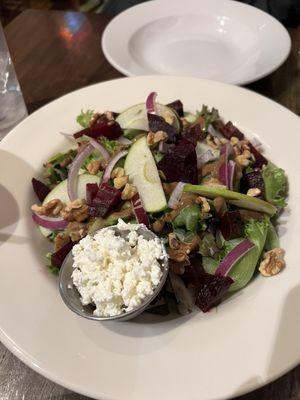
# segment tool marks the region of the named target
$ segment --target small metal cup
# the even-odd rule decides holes
[[[162,273],[163,274],[161,280],[151,296],[147,297],[141,305],[130,311],[115,316],[107,317],[100,317],[93,314],[93,306],[83,306],[81,302],[79,293],[72,281],[72,272],[74,272],[72,250],[67,256],[60,270],[59,279],[59,288],[60,294],[64,302],[69,309],[78,315],[85,318],[98,321],[125,321],[136,317],[144,311],[148,306],[157,296],[161,290],[166,280],[168,273],[168,258],[165,248],[164,251],[164,256],[163,260],[160,260],[160,265]],[[144,226],[141,226],[137,231],[138,234],[143,236],[146,240],[153,239],[157,237],[155,234]],[[120,230],[115,226],[111,226],[103,229],[114,229],[117,235],[124,237],[128,236],[129,230]]]

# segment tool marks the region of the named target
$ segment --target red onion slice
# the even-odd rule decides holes
[[[181,197],[182,192],[185,185],[185,183],[183,182],[179,182],[176,186],[171,194],[171,195],[168,202],[168,206],[173,209],[176,208],[177,205]]]
[[[138,222],[144,224],[147,228],[149,225],[149,220],[146,212],[142,204],[140,197],[138,193],[136,193],[132,198],[131,200],[134,212],[135,215]]]
[[[236,164],[233,160],[229,160],[228,165],[228,177],[229,189],[232,190],[233,190],[233,183],[235,170]]]
[[[155,92],[151,92],[148,96],[146,100],[146,107],[147,113],[154,114],[156,114],[156,106],[155,102],[157,95],[157,93]]]
[[[95,149],[99,151],[103,158],[107,161],[109,160],[110,156],[109,152],[96,140],[92,138],[89,138],[90,143]]]
[[[82,164],[86,158],[90,156],[94,149],[94,148],[92,144],[88,144],[84,149],[83,151],[77,154],[70,167],[68,175],[67,188],[70,201],[73,201],[77,199],[77,176]]]
[[[117,139],[115,140],[124,145],[128,145],[132,144],[132,141],[125,137],[125,136],[121,136]]]
[[[239,259],[240,259],[254,247],[254,244],[250,241],[251,240],[245,239],[230,251],[223,259],[220,263],[214,275],[225,276],[229,273],[230,269],[234,266]]]
[[[110,178],[112,171],[114,167],[119,160],[126,155],[127,155],[128,151],[126,150],[125,150],[118,153],[111,159],[106,168],[103,177],[103,182],[107,182]]]
[[[232,147],[228,142],[221,147],[220,156],[224,156],[225,159],[224,162],[219,169],[219,179],[228,189],[232,189],[234,169],[232,172],[233,166],[228,159],[232,151]]]
[[[56,230],[54,229],[60,230],[65,229],[68,224],[68,222],[60,217],[50,217],[33,213],[32,218],[38,225],[51,230]]]

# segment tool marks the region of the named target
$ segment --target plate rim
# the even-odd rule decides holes
[[[263,15],[268,18],[280,27],[282,36],[285,36],[287,43],[285,50],[282,54],[281,61],[267,69],[265,71],[250,78],[242,80],[234,80],[226,82],[217,79],[207,78],[199,76],[189,76],[198,79],[214,80],[220,82],[235,85],[247,85],[262,79],[271,74],[281,67],[290,55],[292,47],[292,43],[290,35],[288,31],[284,25],[272,15],[263,10],[248,4],[237,2],[233,0],[221,0],[230,4],[234,3],[234,7],[239,7],[242,9],[255,9],[258,13]],[[123,11],[117,15],[108,23],[103,32],[101,38],[101,48],[106,59],[116,70],[128,77],[135,76],[145,76],[162,75],[162,74],[144,70],[143,74],[137,75],[128,68],[124,67],[115,60],[109,49],[109,37],[112,27],[118,22],[119,16],[121,18],[133,9],[142,9],[147,4],[159,3],[162,0],[150,0],[133,6]],[[172,74],[164,74],[166,76],[177,76]],[[200,0],[204,3],[210,0]],[[186,74],[181,76],[186,77]]]
[[[3,344],[18,358],[33,370],[50,380],[60,385],[73,391],[96,399],[99,398],[100,394],[95,397],[95,394],[89,391],[88,389],[84,390],[75,384],[67,383],[60,379],[58,375],[51,374],[46,368],[39,366],[39,364],[36,360],[13,341],[3,330],[0,325],[0,338]],[[66,94],[54,100],[37,110],[20,123],[4,138],[0,144],[0,151],[7,143],[9,146],[10,138],[14,138],[19,135],[18,130],[27,120],[33,118],[35,114],[46,108],[51,104],[55,102],[60,101],[66,97],[71,96],[75,93],[80,91],[87,90],[92,87],[100,86],[103,84],[108,84],[111,82],[127,80],[136,80],[153,79],[157,78],[157,75],[146,75],[131,78],[127,77],[123,77],[89,85]],[[211,82],[220,86],[230,87],[247,93],[253,96],[263,98],[277,107],[279,107],[286,112],[292,117],[299,119],[297,115],[287,108],[263,95],[255,92],[247,88],[240,87],[230,84],[201,78],[177,76],[168,76],[168,79],[193,80]],[[300,356],[299,356],[298,361],[292,362],[279,372],[270,374],[267,379],[249,385],[244,387],[233,395],[235,396],[239,396],[261,387],[273,381],[286,373],[299,364]],[[213,400],[223,400],[228,397],[214,397]],[[101,399],[108,400],[112,398],[101,395]]]

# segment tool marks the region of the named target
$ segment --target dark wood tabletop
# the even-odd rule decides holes
[[[90,84],[123,76],[105,60],[101,47],[101,35],[109,19],[102,15],[71,12],[29,10],[24,12],[6,27],[5,31],[12,58],[20,83],[29,112],[33,111],[61,95]],[[8,400],[46,400],[50,399],[61,400],[82,400],[87,398],[69,391],[47,380],[25,366],[0,344],[0,398]],[[247,86],[247,87],[276,101],[300,115],[300,28],[289,30],[292,40],[292,51],[287,61],[275,72],[263,79]],[[300,400],[300,365],[278,380],[260,389],[236,399],[237,400]]]

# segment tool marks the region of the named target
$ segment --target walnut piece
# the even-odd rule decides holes
[[[60,214],[65,220],[70,222],[73,221],[81,222],[88,218],[88,207],[85,200],[77,199],[69,203],[61,210]]]
[[[101,161],[99,160],[93,160],[88,163],[87,168],[88,172],[92,175],[96,175],[99,170],[101,165]]]
[[[201,211],[203,213],[208,213],[210,210],[210,205],[206,198],[201,196],[198,196],[195,201],[195,203],[200,205]]]
[[[111,176],[112,179],[119,178],[125,176],[125,172],[124,168],[120,167],[117,167],[112,171]]]
[[[164,222],[164,221],[157,219],[159,220],[157,220],[152,224],[152,228],[155,233],[161,233],[163,231],[165,223]]]
[[[242,167],[245,167],[249,165],[251,158],[251,152],[249,150],[245,149],[244,149],[242,154],[236,156],[234,160],[236,163]]]
[[[87,234],[87,224],[82,223],[78,222],[71,222],[67,225],[66,230],[67,234],[68,234],[73,242],[79,241],[81,239]]]
[[[55,217],[59,215],[64,206],[64,205],[60,199],[54,199],[43,205],[39,206],[35,204],[31,207],[31,210],[40,215],[50,216],[51,217]]]
[[[230,138],[230,142],[232,146],[238,145],[240,141],[239,140],[237,137],[233,136]]]
[[[122,200],[130,200],[137,192],[137,190],[135,186],[127,182],[122,192],[121,196]]]
[[[124,175],[126,176],[118,177],[114,178],[114,186],[116,189],[120,189],[124,187],[128,182],[128,176]]]
[[[203,185],[208,186],[214,188],[226,189],[226,186],[221,183],[218,179],[214,178],[208,178],[210,179],[205,179],[202,183]]]
[[[220,196],[219,196],[217,197],[213,200],[213,203],[217,214],[221,213],[224,209],[225,208],[226,202],[224,198]]]
[[[285,252],[283,249],[279,248],[275,248],[263,254],[263,259],[260,264],[259,269],[259,270],[262,275],[267,277],[272,276],[277,274],[285,267],[285,263],[284,258]]]
[[[156,132],[155,133],[151,131],[150,131],[147,136],[147,142],[148,146],[151,146],[156,144],[160,142],[161,141],[165,140],[168,136],[166,132],[160,130]]]
[[[247,195],[253,197],[259,196],[261,194],[261,190],[258,188],[252,188],[247,191]]]
[[[199,236],[197,235],[196,234],[191,242],[182,242],[176,239],[175,234],[170,232],[169,237],[169,243],[170,247],[168,249],[168,254],[170,259],[175,261],[178,262],[184,262],[182,261],[188,262],[189,258],[188,255],[189,255],[191,251],[195,250],[199,244],[200,240]]]

